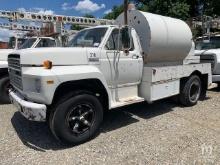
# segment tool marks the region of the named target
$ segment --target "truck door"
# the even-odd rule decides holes
[[[111,33],[106,43],[105,48],[101,54],[102,54],[100,60],[100,66],[109,86],[114,86],[115,81],[117,83],[118,87],[137,85],[140,83],[142,73],[143,61],[141,57],[140,52],[133,42],[132,41],[133,45],[130,50],[127,54],[122,51],[121,52],[122,48],[121,37],[119,29],[114,29]]]

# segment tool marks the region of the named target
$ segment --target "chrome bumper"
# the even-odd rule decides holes
[[[9,91],[9,96],[13,105],[18,109],[23,116],[29,120],[34,121],[45,122],[46,120],[46,112],[47,108],[46,105],[42,104],[39,104],[31,102],[25,101],[20,95],[13,91]]]

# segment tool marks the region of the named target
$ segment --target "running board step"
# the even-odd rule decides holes
[[[121,99],[117,102],[112,102],[112,108],[116,108],[132,104],[141,102],[145,101],[145,99],[140,97],[139,97],[135,96],[137,97],[132,97],[124,99]]]

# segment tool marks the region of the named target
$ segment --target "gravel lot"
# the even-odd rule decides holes
[[[157,102],[151,105],[144,103],[134,105],[121,109],[114,110],[107,114],[99,135],[91,141],[81,145],[73,147],[68,147],[61,144],[53,138],[46,124],[42,123],[29,122],[18,113],[12,105],[0,105],[0,164],[79,164],[181,164],[220,164],[220,91],[213,89],[208,92],[208,96],[206,100],[191,108],[183,108],[168,99]]]

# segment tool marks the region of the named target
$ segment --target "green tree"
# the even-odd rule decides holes
[[[186,0],[186,2],[189,6],[189,16],[191,17],[195,17],[199,16],[203,14],[211,16],[218,15],[220,15],[220,1],[218,0]]]
[[[106,19],[111,19],[109,20],[116,19],[123,11],[124,10],[123,5],[119,5],[121,6],[113,6],[112,10],[113,11],[107,14],[102,18]]]
[[[203,0],[204,6],[204,14],[211,16],[215,16],[216,15],[220,16],[220,1],[218,0]]]
[[[135,3],[138,9],[142,11],[147,11],[152,13],[179,18],[185,20],[192,17],[196,17],[202,14],[202,13],[206,15],[213,16],[220,15],[220,1],[218,0],[130,0],[130,1]],[[121,6],[114,6],[111,13],[108,14],[104,16],[104,18],[109,19],[116,19],[119,14],[123,12],[123,5],[119,5]]]
[[[91,14],[86,14],[82,17],[91,18],[95,18],[95,16]]]
[[[149,12],[163,15],[168,16],[179,18],[184,20],[188,18],[189,16],[189,7],[190,7],[186,2],[185,0],[135,0],[131,1],[134,2],[139,10],[143,11],[147,11]],[[106,19],[116,19],[123,11],[123,5],[119,5],[121,6],[114,6],[111,12],[103,17]]]
[[[212,6],[214,7],[213,10],[213,14],[216,15],[220,16],[220,1],[218,0],[213,0],[213,2]]]
[[[195,17],[201,16],[202,14],[214,17],[216,16],[220,16],[220,0],[129,0],[133,2],[134,2],[137,7],[138,10],[145,11],[157,14],[178,18],[187,21],[191,26],[192,24],[192,18]],[[123,11],[123,5],[119,5],[121,6],[114,6],[111,13],[108,14],[104,16],[104,18],[109,19],[116,19]],[[195,36],[201,35],[202,33],[201,27],[192,30]]]
[[[144,11],[148,11],[149,12],[158,14],[162,15],[169,16],[182,19],[185,20],[189,17],[189,7],[190,7],[185,0],[136,0],[135,2],[138,7],[140,10],[144,9]]]
[[[170,6],[172,7],[169,7],[166,15],[177,18],[184,20],[187,20],[189,16],[189,5],[187,3],[181,2],[177,2],[175,3],[174,3]]]
[[[83,29],[84,29],[84,28],[76,24],[72,24],[70,28],[71,30],[75,30],[79,31]]]

